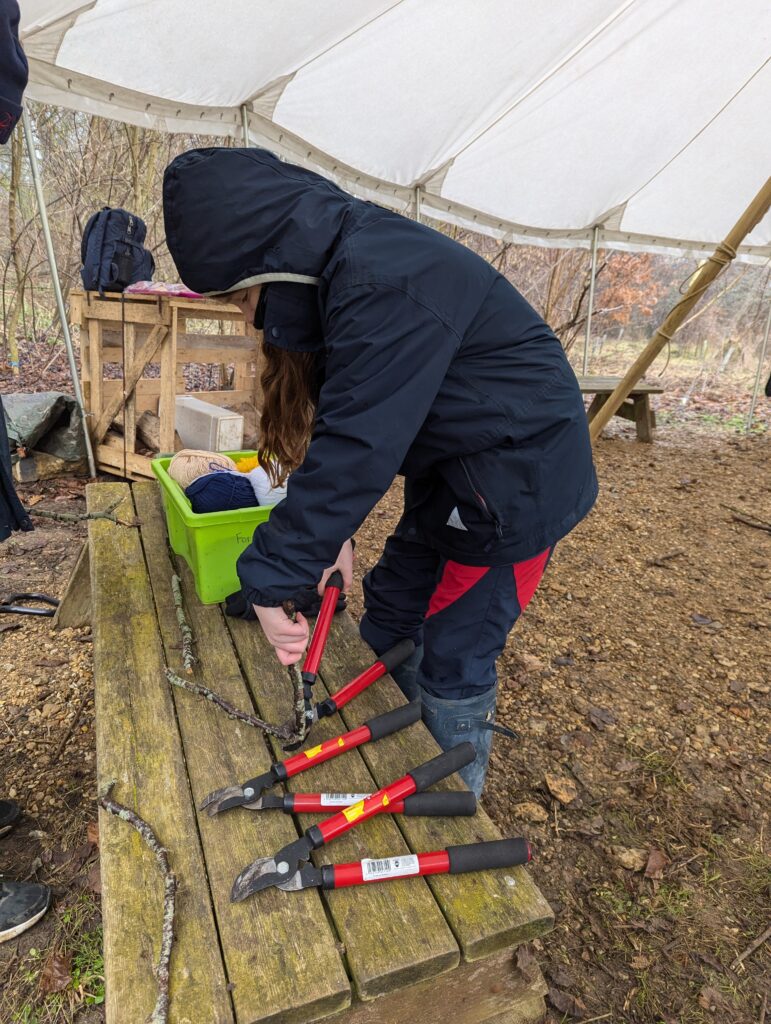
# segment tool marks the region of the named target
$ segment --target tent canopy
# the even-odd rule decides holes
[[[21,0],[23,44],[30,61],[30,98],[153,128],[242,138],[245,115],[251,142],[328,174],[350,191],[405,212],[413,211],[418,193],[423,214],[510,240],[560,246],[590,244],[595,224],[601,227],[603,245],[639,249],[711,251],[767,178],[771,165],[771,4],[766,0],[585,0],[570,5],[563,0],[286,0],[94,0]],[[745,257],[771,257],[771,218],[768,214],[739,249]]]

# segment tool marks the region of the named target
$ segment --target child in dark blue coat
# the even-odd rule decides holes
[[[416,641],[416,655],[394,675],[408,698],[421,697],[426,725],[445,749],[466,738],[476,743],[478,759],[462,773],[471,789],[481,793],[489,757],[497,690],[496,662],[510,630],[533,594],[555,545],[588,513],[598,493],[585,414],[577,382],[558,339],[510,283],[482,258],[436,231],[349,195],[319,175],[284,162],[265,150],[213,148],[187,152],[166,168],[164,206],[168,246],[186,286],[210,294],[228,294],[264,334],[262,447],[278,478],[291,471],[286,499],[275,508],[237,564],[243,591],[284,664],[300,659],[307,640],[307,623],[289,621],[280,605],[297,591],[339,568],[350,586],[352,559],[350,539],[399,473],[405,480],[405,511],[379,562],[364,581],[366,611],[360,632],[378,654],[405,637]]]

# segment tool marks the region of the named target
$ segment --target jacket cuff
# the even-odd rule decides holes
[[[22,110],[22,106],[5,97],[0,96],[0,144],[5,144],[9,139],[12,132],[21,116]]]
[[[242,582],[242,593],[249,607],[256,605],[260,607],[271,607],[269,608],[281,607],[284,601],[291,600],[291,595],[281,600],[268,599],[260,591],[244,586]]]

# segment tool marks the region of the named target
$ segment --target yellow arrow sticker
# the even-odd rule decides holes
[[[321,753],[323,748],[323,744],[321,744],[304,752],[306,757],[309,759],[313,759]]]
[[[364,800],[362,800],[357,803],[347,808],[343,809],[342,813],[349,822],[352,822],[362,815],[364,808]]]
[[[383,798],[382,799],[382,806],[388,806],[390,801],[387,794],[384,794]]]

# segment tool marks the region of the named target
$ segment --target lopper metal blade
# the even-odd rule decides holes
[[[224,787],[209,794],[200,805],[200,810],[206,809],[211,817],[222,811],[241,806],[250,809],[260,809],[259,798],[265,790],[276,784],[276,780],[271,770],[243,785],[235,785]]]
[[[271,857],[258,858],[240,872],[233,885],[230,898],[232,902],[239,902],[251,895],[271,886],[287,885],[300,870],[303,864],[309,859],[312,845],[305,835],[288,845]]]

